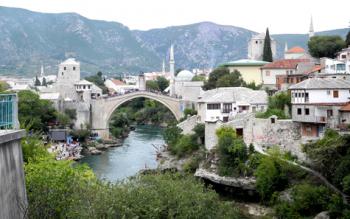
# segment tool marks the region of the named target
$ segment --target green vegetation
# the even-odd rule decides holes
[[[197,115],[197,111],[195,109],[191,108],[185,108],[184,111],[184,118],[191,117],[189,116]]]
[[[318,58],[327,57],[331,58],[335,58],[336,57],[336,53],[343,49],[346,45],[345,41],[339,36],[314,36],[309,40],[308,45],[309,51],[312,56]]]
[[[210,73],[208,81],[206,81],[203,87],[204,90],[208,90],[220,87],[237,87],[244,86],[245,84],[239,71],[235,70],[234,72],[230,72],[228,68],[224,67],[220,67],[215,69]]]
[[[101,71],[100,71],[95,75],[87,77],[85,77],[85,80],[89,81],[93,83],[97,86],[102,89],[102,93],[104,94],[108,93],[108,89],[104,84],[104,80],[103,75]]]
[[[5,91],[9,89],[11,87],[4,81],[0,81],[0,93]]]
[[[201,81],[205,82],[206,80],[205,76],[201,75],[195,75],[192,79],[192,81]]]
[[[47,86],[46,78],[44,77],[43,76],[42,82],[42,86]]]
[[[41,83],[37,76],[36,76],[34,84],[34,86],[41,86]]]
[[[25,162],[26,185],[29,205],[27,218],[234,218],[243,218],[231,202],[221,201],[218,196],[213,190],[206,188],[202,182],[192,176],[175,173],[158,173],[136,176],[127,181],[115,184],[99,181],[87,166],[78,164],[73,165],[72,161],[57,161],[49,154],[41,141],[34,137],[23,139],[23,151]]]
[[[19,121],[22,127],[28,127],[32,130],[37,131],[47,131],[49,123],[54,123],[56,119],[56,111],[49,100],[41,100],[37,94],[31,91],[20,91],[18,94],[19,101],[18,102],[18,113]]]
[[[271,48],[271,39],[269,34],[269,30],[267,27],[266,32],[265,38],[264,40],[263,57],[263,61],[272,62],[273,60],[273,56]]]
[[[346,41],[345,39],[346,47],[349,47],[350,45],[350,31],[349,31],[346,36]]]
[[[350,141],[350,135],[341,135],[336,131],[330,129],[326,129],[325,133],[323,138],[315,142],[304,145],[303,149],[308,156],[313,162],[313,168],[317,170],[323,174],[326,178],[340,189],[349,194],[349,189],[350,163],[350,151],[349,147]]]
[[[286,119],[290,118],[290,113],[286,114],[285,111],[287,107],[289,113],[291,110],[291,97],[289,93],[287,92],[279,92],[273,96],[269,97],[268,104],[268,108],[265,112],[261,113],[257,113],[256,116],[258,118],[268,118],[273,115],[277,116],[280,119]]]
[[[187,155],[191,155],[192,153],[197,151],[204,146],[204,137],[205,129],[204,124],[198,124],[193,128],[194,134],[189,135],[185,135],[181,134],[182,130],[175,125],[177,124],[172,124],[166,128],[163,134],[165,142],[168,144],[168,150],[173,154],[179,157],[183,157]]]
[[[163,92],[169,85],[169,81],[164,77],[160,76],[158,76],[156,80],[150,80],[146,81],[146,87],[148,90],[155,91]]]
[[[133,124],[149,124],[160,125],[166,121],[166,123],[171,123],[176,120],[172,113],[171,113],[167,107],[157,101],[149,99],[143,98],[138,98],[131,101],[129,101],[121,105],[113,114],[111,118],[110,125],[110,130],[113,136],[119,138],[124,136],[129,132],[129,127]]]

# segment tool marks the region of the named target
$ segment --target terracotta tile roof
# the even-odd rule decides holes
[[[269,63],[263,66],[261,69],[295,69],[298,63],[305,62],[310,62],[310,59],[283,59],[281,60],[277,60],[271,63]]]
[[[115,79],[113,79],[112,82],[116,85],[124,85],[126,84],[122,81]]]
[[[287,53],[305,53],[305,50],[303,48],[296,46],[297,47],[293,47],[286,52]]]
[[[345,111],[350,112],[350,103],[347,103],[346,105],[339,109],[339,111]]]
[[[308,74],[321,71],[321,70],[325,67],[320,65],[316,65],[309,71],[305,73]]]

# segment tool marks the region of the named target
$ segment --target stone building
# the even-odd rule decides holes
[[[253,90],[248,88],[242,87],[223,87],[206,91],[202,93],[199,97],[197,102],[198,106],[198,119],[202,122],[213,122],[219,120],[225,122],[231,120],[240,114],[245,114],[249,113],[262,112],[266,110],[268,101],[267,93],[263,90]]]
[[[348,108],[344,108],[348,103],[350,99],[350,81],[342,79],[332,78],[311,78],[291,86],[289,89],[291,93],[292,113],[292,120],[301,124],[301,136],[308,137],[317,138],[323,135],[325,128],[339,129],[343,122],[348,122],[346,118],[342,121],[340,112],[346,112]]]
[[[262,60],[263,56],[264,41],[265,39],[266,34],[264,33],[260,33],[260,34],[253,36],[248,43],[248,58],[254,60]],[[271,39],[271,49],[273,57],[274,58],[276,57],[277,45],[276,41],[272,38]]]

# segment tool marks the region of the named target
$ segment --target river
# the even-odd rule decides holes
[[[130,132],[128,137],[124,141],[122,146],[109,148],[109,149],[100,155],[93,155],[82,158],[81,163],[86,163],[91,167],[98,178],[114,182],[125,179],[136,174],[141,170],[146,168],[150,169],[154,169],[157,167],[156,152],[154,145],[158,147],[164,144],[162,133],[162,129],[160,127],[147,125],[138,125],[135,130]]]

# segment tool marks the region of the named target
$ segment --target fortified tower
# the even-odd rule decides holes
[[[76,100],[78,99],[75,88],[75,84],[79,82],[80,80],[80,63],[78,62],[73,58],[70,58],[65,61],[59,64],[59,68],[57,78],[57,88],[61,95],[63,99],[67,99]]]

